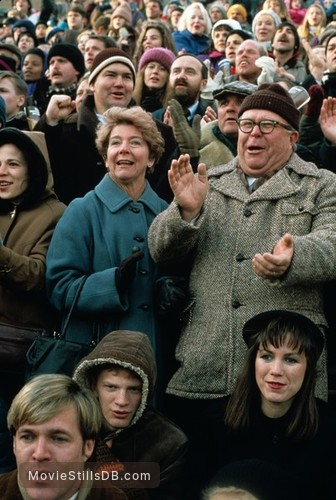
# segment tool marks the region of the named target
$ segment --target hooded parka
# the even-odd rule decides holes
[[[152,500],[180,500],[180,484],[183,464],[187,448],[187,439],[183,432],[172,422],[162,415],[154,410],[150,406],[156,379],[156,365],[153,350],[147,336],[140,332],[120,330],[106,335],[92,352],[80,362],[75,371],[73,378],[83,387],[93,389],[95,380],[92,374],[94,369],[97,378],[97,366],[109,364],[129,370],[142,379],[142,397],[138,408],[129,426],[124,429],[110,429],[106,421],[93,454],[90,460],[103,464],[108,464],[117,460],[124,462],[156,462],[160,468],[160,485],[156,488],[147,490],[148,498]],[[112,440],[111,448],[106,444],[107,440]]]

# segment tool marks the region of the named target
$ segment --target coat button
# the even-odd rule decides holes
[[[144,304],[140,306],[140,310],[141,309],[145,311],[149,309],[149,305],[148,304]]]
[[[301,204],[298,208],[299,212],[301,212],[305,209],[304,208]]]
[[[138,272],[139,274],[144,276],[148,274],[148,271],[144,269],[140,269]]]
[[[140,251],[142,249],[140,247],[136,246],[135,245],[132,249],[132,253],[135,253]]]
[[[245,260],[245,257],[241,254],[237,254],[236,256],[236,260],[237,262],[241,262]]]
[[[249,208],[245,208],[243,213],[245,217],[250,217],[253,213]]]
[[[232,300],[232,307],[236,309],[240,307],[241,305],[239,301],[238,300],[234,300],[233,302]]]
[[[134,213],[139,213],[140,211],[140,209],[135,207],[131,207],[128,209]]]
[[[135,241],[140,242],[144,242],[144,238],[140,236],[137,236],[133,238]]]

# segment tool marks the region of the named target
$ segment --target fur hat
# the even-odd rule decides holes
[[[290,123],[295,130],[299,130],[300,113],[296,107],[293,100],[289,94],[281,85],[274,83],[270,84],[266,84],[260,85],[257,91],[251,95],[247,96],[244,100],[238,112],[238,118],[247,110],[252,109],[263,109],[271,111],[277,114]]]
[[[132,12],[130,7],[128,3],[125,2],[115,8],[111,17],[112,20],[116,17],[121,17],[125,19],[128,25],[132,25]]]
[[[244,22],[246,22],[247,18],[247,11],[243,4],[234,4],[230,6],[227,12],[227,16],[229,17],[232,12],[236,12],[238,11],[243,17]]]
[[[125,64],[131,70],[133,77],[134,82],[136,78],[136,71],[133,63],[127,53],[122,50],[118,48],[106,48],[99,52],[96,56],[93,62],[90,75],[88,81],[89,84],[92,84],[100,72],[107,66],[113,63],[120,63]]]
[[[166,68],[167,71],[169,72],[172,64],[176,57],[174,53],[171,50],[163,48],[154,48],[145,51],[140,59],[139,63],[138,70],[141,70],[148,62],[154,61],[159,63]]]
[[[78,79],[84,75],[85,70],[84,59],[82,54],[80,50],[75,46],[70,44],[62,43],[57,43],[51,47],[47,55],[47,63],[49,67],[51,57],[57,56],[62,57],[70,61],[74,67],[79,73]]]
[[[282,320],[289,320],[294,325],[302,329],[310,339],[312,343],[316,348],[319,355],[322,353],[325,343],[324,337],[320,329],[307,317],[299,313],[286,310],[271,310],[256,315],[247,321],[243,327],[243,338],[246,344],[249,346],[251,345],[251,338],[267,327],[266,326],[273,320],[284,319]]]

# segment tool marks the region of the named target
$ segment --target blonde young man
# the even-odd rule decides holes
[[[96,400],[91,392],[80,388],[76,382],[64,375],[42,375],[31,380],[22,388],[13,401],[8,413],[8,424],[13,436],[13,446],[18,469],[0,476],[0,500],[6,500],[14,498],[18,500],[67,500],[74,498],[78,500],[127,500],[126,495],[117,488],[95,488],[90,476],[82,478],[85,465],[92,453],[101,422],[101,415]],[[52,473],[66,474],[60,479],[52,480]],[[70,473],[75,472],[74,479]]]

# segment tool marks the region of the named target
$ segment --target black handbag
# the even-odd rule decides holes
[[[1,372],[16,374],[24,374],[26,366],[26,355],[28,350],[36,338],[39,337],[51,335],[51,332],[48,332],[44,329],[17,326],[8,324],[0,323],[0,368]]]
[[[29,349],[26,356],[27,363],[26,376],[26,380],[38,375],[45,374],[64,374],[72,376],[75,367],[81,359],[91,352],[97,342],[93,338],[89,344],[81,344],[76,342],[70,341],[66,339],[66,332],[75,306],[82,288],[87,278],[84,277],[77,289],[76,293],[62,328],[62,333],[56,333],[51,337],[44,337],[42,336],[36,337],[33,343]]]

